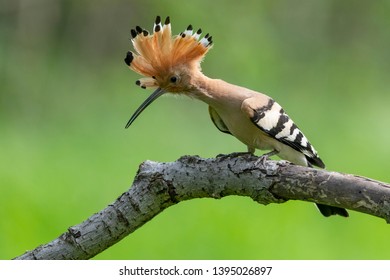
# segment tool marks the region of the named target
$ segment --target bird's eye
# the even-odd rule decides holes
[[[170,79],[170,80],[172,83],[176,83],[178,81],[178,77],[176,76],[172,76]]]

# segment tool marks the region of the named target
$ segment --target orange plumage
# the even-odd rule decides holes
[[[190,68],[195,67],[200,68],[200,63],[205,55],[212,45],[212,37],[207,34],[204,38],[200,39],[201,29],[194,33],[191,24],[184,32],[172,37],[170,20],[167,16],[163,26],[159,15],[155,21],[152,34],[138,26],[131,30],[132,42],[136,53],[128,52],[125,61],[132,70],[146,77],[139,80],[137,84],[143,87],[157,87],[158,83],[155,77],[163,77],[172,72],[175,67],[185,67]]]

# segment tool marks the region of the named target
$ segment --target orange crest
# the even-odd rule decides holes
[[[171,71],[175,66],[182,65],[188,65],[188,67],[195,65],[200,68],[200,63],[205,55],[212,45],[212,37],[207,34],[200,40],[201,29],[194,33],[190,24],[185,31],[176,36],[172,36],[171,31],[171,26],[169,16],[162,25],[160,16],[157,16],[154,25],[152,34],[138,26],[131,30],[132,39],[132,43],[136,52],[128,52],[124,62],[134,71],[146,77],[158,77],[163,76]],[[151,79],[144,79],[143,87],[157,86],[156,82]]]

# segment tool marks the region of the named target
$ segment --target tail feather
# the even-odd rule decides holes
[[[345,217],[349,217],[349,215],[346,209],[337,207],[320,204],[316,204],[317,207],[323,216],[328,217],[334,215],[339,215]]]

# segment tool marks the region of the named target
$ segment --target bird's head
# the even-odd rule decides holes
[[[171,31],[170,19],[167,17],[163,25],[161,19],[158,15],[153,26],[153,34],[138,26],[131,30],[132,42],[135,52],[128,51],[124,60],[130,69],[144,76],[135,83],[143,88],[156,88],[154,91],[135,112],[125,127],[128,128],[131,124],[145,108],[160,96],[167,92],[174,93],[189,93],[192,87],[191,80],[192,76],[201,70],[200,64],[205,55],[212,45],[212,37],[208,34],[201,38],[201,29],[195,32],[190,24],[185,31],[176,36],[172,36]]]

